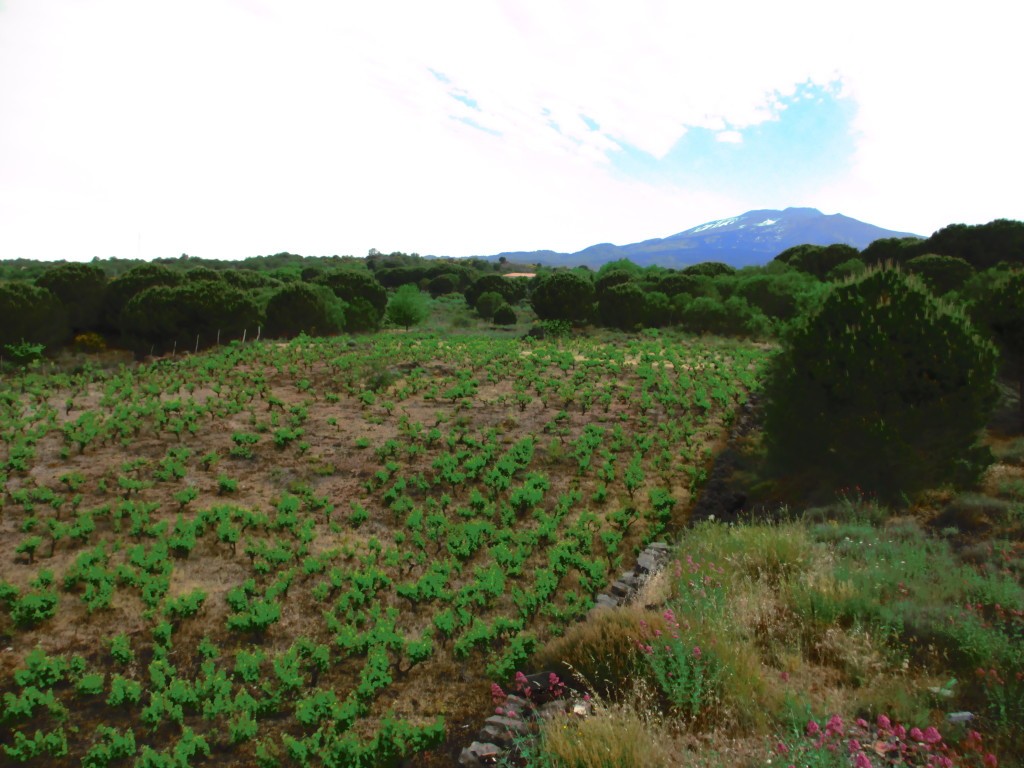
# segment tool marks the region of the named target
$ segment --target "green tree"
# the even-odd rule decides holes
[[[393,324],[403,326],[406,330],[423,322],[429,314],[429,298],[414,285],[409,284],[399,287],[391,297],[387,305],[386,312],[387,319]]]
[[[593,281],[588,273],[573,271],[558,271],[538,278],[530,300],[534,310],[541,320],[587,321],[592,317],[595,294]]]
[[[699,275],[711,277],[716,277],[733,274],[736,270],[731,266],[721,262],[703,262],[687,266],[682,273],[689,275]]]
[[[241,338],[244,331],[253,332],[261,322],[259,309],[252,295],[233,287],[222,281],[200,280],[173,286],[159,285],[146,289],[132,298],[122,312],[122,331],[126,337],[168,348],[175,342],[180,349],[192,348],[199,336],[199,346],[204,347],[214,344],[219,336],[224,341]]]
[[[597,291],[598,299],[598,315],[601,325],[627,330],[631,330],[645,323],[647,318],[646,303],[647,294],[623,272],[612,272],[599,279],[597,283],[605,282]],[[623,276],[626,280],[608,285],[608,279]]]
[[[906,271],[918,275],[936,295],[942,295],[952,290],[960,290],[975,272],[967,260],[957,257],[930,253],[918,256],[908,261],[905,266]]]
[[[156,286],[173,286],[181,284],[185,280],[180,273],[158,264],[145,264],[131,269],[109,283],[104,300],[101,321],[104,330],[115,331],[121,328],[121,313],[132,298],[148,288]]]
[[[526,297],[527,281],[521,278],[508,278],[498,274],[489,274],[476,279],[465,291],[466,302],[474,308],[479,297],[488,292],[498,292],[508,303],[514,304]]]
[[[344,303],[326,286],[299,282],[285,285],[276,291],[270,298],[266,307],[266,332],[268,336],[290,338],[304,333],[323,336],[340,332],[345,326]]]
[[[821,280],[826,280],[830,272],[838,266],[859,257],[859,253],[856,248],[845,244],[836,244],[825,246],[810,244],[802,244],[788,249],[776,256],[775,260],[785,263],[798,270],[812,275]]]
[[[48,270],[36,280],[36,285],[48,290],[58,298],[65,308],[72,333],[79,333],[97,328],[107,283],[104,271],[95,265],[76,263],[70,263],[57,266]]]
[[[477,312],[480,317],[488,321],[492,319],[496,310],[501,306],[508,303],[501,293],[494,291],[487,291],[479,296],[476,301],[475,307]]]
[[[69,328],[65,309],[57,297],[47,289],[22,281],[0,282],[0,344],[17,344],[23,341],[51,346],[59,345],[67,337]]]
[[[986,329],[994,340],[1002,354],[1003,364],[1017,383],[1021,424],[1024,429],[1024,271],[1014,271],[1006,274],[985,289],[983,294],[971,305],[971,313],[982,328]]]
[[[827,489],[857,485],[890,502],[947,480],[970,483],[986,463],[986,453],[976,442],[994,403],[996,354],[992,345],[978,336],[964,315],[944,306],[916,280],[895,270],[875,270],[856,282],[836,287],[816,312],[795,322],[780,354],[774,359],[766,385],[767,405],[765,431],[771,461],[779,472],[805,479]]]
[[[352,269],[339,269],[324,274],[316,278],[315,282],[329,287],[347,306],[346,316],[347,322],[346,331],[361,331],[376,330],[384,316],[388,302],[387,290],[368,272]]]
[[[492,319],[494,324],[506,326],[511,325],[515,325],[517,321],[517,317],[515,311],[509,304],[506,303],[499,306],[495,311]]]

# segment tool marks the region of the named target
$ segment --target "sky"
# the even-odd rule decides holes
[[[546,249],[571,252],[602,242],[624,244],[672,234],[749,210],[806,206],[925,236],[948,224],[1024,218],[1024,160],[1018,31],[1024,21],[1024,8],[1001,0],[860,2],[637,0],[369,0],[0,0],[0,258],[58,259],[196,257],[230,259],[286,251],[307,255],[366,255],[370,250],[460,256]]]

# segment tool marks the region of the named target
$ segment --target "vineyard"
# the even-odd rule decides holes
[[[509,680],[536,648],[591,611],[593,599],[644,545],[680,526],[735,412],[757,382],[767,352],[750,344],[667,340],[656,335],[615,341],[451,338],[396,333],[365,337],[234,344],[199,355],[107,370],[86,366],[72,373],[10,375],[0,388],[0,619],[3,761],[59,766],[320,765],[389,765],[416,756],[419,764],[446,764],[489,704],[489,682]]]

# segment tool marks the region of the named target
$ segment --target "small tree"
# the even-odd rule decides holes
[[[515,325],[517,321],[517,317],[515,311],[510,305],[506,303],[498,307],[494,312],[493,319],[494,324],[499,325]]]
[[[407,284],[397,289],[388,302],[386,310],[386,317],[391,323],[402,326],[407,330],[411,327],[422,323],[426,318],[429,312],[429,306],[428,297],[419,290],[415,285]]]
[[[491,320],[494,316],[495,311],[504,304],[507,304],[506,299],[499,293],[495,291],[487,291],[479,296],[476,302],[475,307],[478,314],[483,320]]]
[[[782,352],[774,359],[766,386],[767,402],[765,433],[772,463],[782,472],[810,478],[832,489],[856,484],[888,501],[949,480],[962,484],[973,481],[986,463],[987,452],[976,441],[995,401],[995,348],[977,335],[965,316],[943,305],[916,280],[893,270],[880,270],[835,289],[817,312],[794,323]]]

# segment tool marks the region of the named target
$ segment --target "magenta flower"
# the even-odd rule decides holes
[[[884,714],[879,714],[877,720],[877,724],[880,729],[887,731],[891,731],[891,722],[888,717]]]
[[[983,764],[988,768],[997,768],[998,764],[998,761],[995,755],[991,753],[989,753],[984,756],[983,760]]]
[[[812,720],[807,723],[806,730],[808,736],[813,736],[819,734],[821,730],[819,724],[815,721]]]
[[[917,727],[913,727],[909,733],[909,737],[913,740],[917,742],[924,742],[924,736],[921,730]]]
[[[694,658],[698,660],[701,658],[702,654],[701,648],[699,646],[695,646],[693,649],[693,654]]]
[[[929,744],[936,744],[942,741],[941,735],[935,727],[930,726],[923,732],[923,741]]]
[[[872,768],[871,760],[866,756],[862,751],[855,756],[854,763],[854,768]]]

